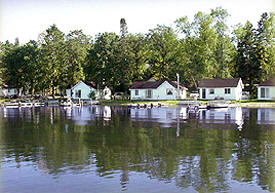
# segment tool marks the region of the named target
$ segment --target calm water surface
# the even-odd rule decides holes
[[[133,109],[120,107],[94,106],[70,109],[55,107],[8,109],[0,108],[0,192],[7,193],[68,193],[85,192],[114,193],[118,192],[135,193],[210,192],[275,192],[275,109],[257,109],[235,108],[200,111],[199,116],[192,116],[187,113],[185,107],[171,108]]]

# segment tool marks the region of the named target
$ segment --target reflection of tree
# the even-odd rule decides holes
[[[233,139],[235,142],[235,149],[237,149],[233,155],[234,155],[232,160],[233,164],[233,178],[241,182],[245,182],[256,181],[262,188],[270,191],[274,191],[274,185],[275,175],[274,177],[275,170],[274,165],[275,155],[271,148],[267,148],[267,144],[274,144],[274,131],[270,130],[262,130],[260,125],[256,125],[257,117],[257,109],[250,110],[249,114],[250,119],[245,121],[244,126],[242,132],[236,134]]]
[[[92,172],[91,168],[96,167],[96,172],[99,176],[108,177],[120,172],[121,185],[123,190],[127,190],[127,184],[131,181],[130,172],[145,172],[149,177],[168,182],[174,181],[178,187],[187,188],[192,186],[199,192],[212,192],[229,191],[231,178],[240,182],[253,182],[270,191],[274,191],[274,153],[271,148],[266,148],[274,144],[274,131],[261,129],[256,124],[256,110],[250,110],[250,120],[245,120],[242,131],[238,131],[230,129],[203,129],[197,120],[189,120],[180,131],[180,136],[176,135],[177,128],[161,128],[158,123],[148,122],[133,122],[129,120],[128,111],[122,108],[112,108],[112,118],[104,126],[103,119],[99,118],[84,126],[78,126],[74,121],[66,119],[66,114],[58,108],[53,111],[42,109],[38,112],[33,110],[21,112],[20,116],[8,117],[6,121],[1,121],[0,134],[1,143],[6,144],[4,156],[14,158],[20,165],[20,161],[33,161],[41,169],[49,174],[57,176],[65,172]],[[54,113],[53,118],[49,116],[50,112]]]

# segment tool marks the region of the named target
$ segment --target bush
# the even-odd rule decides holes
[[[97,99],[96,98],[94,90],[93,92],[92,90],[89,94],[89,98],[93,100]]]

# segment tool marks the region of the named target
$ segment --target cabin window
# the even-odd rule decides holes
[[[214,94],[214,89],[209,89],[209,94]]]
[[[77,96],[75,97],[81,98],[81,90],[77,90],[75,95]]]
[[[167,95],[173,95],[173,90],[171,89],[167,89],[166,91]]]
[[[261,88],[261,98],[269,98],[269,88]]]
[[[146,95],[147,98],[152,98],[152,90],[147,90]]]
[[[135,95],[139,95],[139,90],[135,90]]]
[[[230,94],[231,93],[231,89],[229,88],[225,88],[225,94]]]

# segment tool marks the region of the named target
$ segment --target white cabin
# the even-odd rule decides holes
[[[177,85],[177,82],[173,81],[169,81],[165,80],[161,81],[156,81],[153,79],[151,79],[147,81],[138,82],[134,82],[130,89],[131,96],[131,100],[168,100],[185,99],[186,97],[186,91],[188,89],[181,85]]]
[[[97,85],[93,82],[89,82],[79,81],[76,85],[71,88],[66,90],[66,94],[68,98],[86,100],[91,99],[90,96],[90,95],[93,91],[95,94],[96,99],[100,99],[109,100],[111,99],[111,90],[106,86],[99,88],[97,88]]]
[[[17,96],[21,95],[23,89],[21,87],[20,89],[14,88],[9,88],[5,86],[6,87],[0,87],[0,97],[12,97],[16,95],[19,95]]]
[[[219,99],[230,100],[241,100],[242,96],[242,90],[244,87],[241,78],[233,78],[231,79],[202,79],[199,84],[199,91],[200,99],[211,100]]]
[[[260,84],[259,83],[258,90],[258,99],[261,100],[275,100],[275,78],[271,79],[270,79]]]

